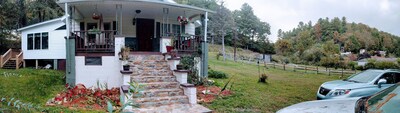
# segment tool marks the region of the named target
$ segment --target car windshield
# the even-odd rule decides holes
[[[382,113],[392,113],[400,111],[400,95],[397,94],[400,92],[400,89],[399,84],[397,84],[393,86],[388,88],[389,89],[384,90],[381,92],[374,95],[369,98],[366,104],[367,104],[367,108],[368,112],[375,113],[377,112]]]
[[[370,82],[376,78],[377,76],[381,74],[381,72],[374,71],[368,70],[367,70],[351,76],[347,79],[345,80],[348,81],[356,82],[365,83]]]

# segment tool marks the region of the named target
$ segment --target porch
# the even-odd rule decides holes
[[[105,0],[100,2],[91,0],[59,0],[58,3],[63,8],[69,16],[64,20],[69,21],[66,27],[71,36],[75,37],[75,51],[77,55],[88,54],[106,54],[110,55],[114,52],[115,42],[115,37],[123,37],[125,40],[125,45],[135,52],[155,52],[166,53],[166,46],[173,46],[175,50],[181,53],[195,53],[199,50],[201,43],[205,37],[207,27],[205,22],[206,14],[213,11],[190,6],[178,4],[168,1],[148,0],[144,1],[138,0],[131,0],[117,1]]]

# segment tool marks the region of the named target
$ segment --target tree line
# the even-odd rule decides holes
[[[20,48],[20,41],[17,34],[15,32],[16,29],[24,27],[33,24],[56,18],[61,16],[64,14],[62,9],[56,4],[55,0],[0,0],[0,54],[4,53],[9,48]]]
[[[241,6],[240,10],[236,10],[232,11],[226,8],[223,1],[211,0],[175,0],[177,3],[190,5],[208,9],[212,10],[217,12],[209,16],[209,31],[212,37],[210,42],[213,44],[222,44],[221,53],[224,57],[224,61],[226,59],[225,50],[225,45],[232,46],[236,49],[238,47],[251,50],[256,52],[268,54],[275,53],[273,43],[267,37],[271,34],[269,23],[261,21],[254,13],[253,8],[249,4],[245,3]]]
[[[362,23],[348,23],[345,16],[341,18],[337,17],[330,19],[328,17],[324,19],[320,18],[315,25],[310,20],[308,23],[300,22],[297,27],[287,31],[278,30],[278,40],[275,44],[276,53],[285,57],[288,62],[319,65],[329,66],[330,67],[339,65],[340,62],[349,62],[353,60],[358,60],[357,58],[353,59],[347,59],[340,56],[340,52],[351,52],[359,58],[364,54],[359,54],[360,49],[365,49],[367,54],[374,55],[378,51],[386,51],[387,57],[400,57],[400,39],[399,37],[383,31],[379,31],[378,29],[370,27]]]

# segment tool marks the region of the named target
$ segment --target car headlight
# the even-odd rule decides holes
[[[331,96],[338,96],[350,93],[351,90],[349,89],[338,89],[334,90],[331,94]]]

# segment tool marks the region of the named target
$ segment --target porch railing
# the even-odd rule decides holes
[[[9,49],[7,52],[2,55],[0,55],[0,66],[1,68],[5,65],[7,61],[11,59],[13,51],[12,53],[12,49]]]
[[[76,52],[90,53],[91,52],[114,52],[114,35],[115,31],[109,30],[105,31],[75,31],[74,33],[75,36]]]
[[[19,69],[23,61],[23,52],[21,52],[17,55],[16,56],[16,69]]]
[[[194,52],[198,51],[198,50],[200,47],[202,36],[194,35],[175,35],[177,36],[173,36],[175,41],[174,46],[175,44],[174,49],[177,50],[179,52]]]

